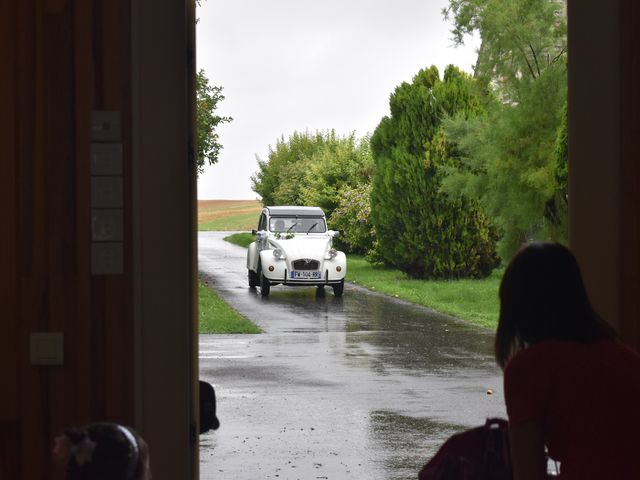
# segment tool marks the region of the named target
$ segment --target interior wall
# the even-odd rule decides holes
[[[570,243],[580,262],[590,296],[597,311],[619,330],[624,340],[640,350],[640,292],[639,227],[640,203],[638,162],[640,158],[638,141],[640,126],[640,98],[637,87],[640,83],[640,36],[638,4],[633,0],[616,0],[608,2],[606,7],[578,0],[568,0],[569,38],[569,160]]]
[[[640,83],[640,6],[636,0],[623,0],[621,6],[621,28],[620,32],[621,58],[621,95],[623,99],[621,110],[621,190],[622,194],[621,213],[622,234],[621,239],[621,316],[620,329],[623,337],[640,351],[640,91],[638,87]]]
[[[192,144],[191,110],[193,63],[193,2],[181,0],[166,2],[111,0],[12,0],[0,2],[0,141],[4,149],[0,165],[0,316],[2,327],[0,341],[0,479],[62,478],[50,459],[53,438],[65,427],[96,421],[115,421],[137,427],[151,446],[156,479],[197,478],[196,412],[193,403],[197,370],[194,325],[194,171],[188,155]],[[92,229],[97,200],[92,200],[91,144],[100,142],[93,129],[92,115],[96,111],[118,112],[121,124],[110,144],[122,147],[121,195],[122,239],[115,242],[123,254],[112,272],[101,271],[92,260],[92,248],[98,243]],[[60,365],[33,365],[30,359],[32,333],[62,333],[64,355]]]
[[[65,427],[100,419],[133,423],[133,377],[129,367],[132,361],[131,256],[126,254],[121,275],[101,276],[91,274],[90,129],[91,110],[119,110],[128,119],[129,36],[127,31],[129,12],[125,1],[89,2],[17,0],[2,3],[1,21],[2,83],[0,90],[2,110],[0,137],[3,147],[0,213],[5,221],[0,239],[3,334],[0,338],[0,373],[4,387],[0,400],[0,439],[4,439],[0,464],[0,478],[51,478],[52,466],[49,459],[53,437]],[[32,333],[62,333],[64,358],[61,365],[33,365],[30,359]],[[125,221],[124,248],[130,252],[129,221]],[[129,192],[130,176],[126,168],[123,174],[125,201]],[[129,165],[129,153],[125,147],[124,164]]]
[[[18,450],[15,444],[20,442],[19,400],[19,369],[20,369],[17,272],[17,260],[16,256],[17,244],[17,163],[12,160],[16,157],[17,147],[15,139],[17,127],[15,123],[15,81],[13,75],[4,75],[0,76],[0,102],[3,106],[0,110],[0,141],[3,145],[7,161],[0,161],[0,214],[4,220],[0,236],[0,326],[3,330],[0,340],[0,380],[3,386],[0,398],[0,478],[19,478],[19,459],[15,454]],[[14,5],[0,2],[0,63],[10,72],[15,71],[16,57],[16,38]]]
[[[570,213],[570,244],[581,265],[590,297],[599,313],[616,327],[620,327],[620,226],[620,166],[618,160],[620,156],[620,58],[619,31],[619,0],[608,2],[607,8],[597,9],[589,2],[570,0],[568,4],[569,40],[568,50],[569,112],[569,191]]]
[[[154,479],[198,478],[197,382],[198,378],[196,308],[197,303],[195,226],[196,206],[194,149],[195,73],[195,18],[194,3],[187,1],[157,2],[153,0],[140,0],[134,7],[133,39],[134,139],[134,221],[136,297],[136,316],[139,329],[137,412],[138,421],[152,452]]]

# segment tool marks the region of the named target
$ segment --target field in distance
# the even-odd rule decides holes
[[[261,203],[256,200],[198,200],[198,230],[209,231],[249,231],[257,226],[258,220],[262,207]]]

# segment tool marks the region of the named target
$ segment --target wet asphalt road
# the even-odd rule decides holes
[[[200,378],[216,385],[220,429],[201,436],[201,478],[222,480],[267,479],[355,479],[386,480],[415,479],[420,468],[446,438],[456,431],[483,423],[486,417],[505,416],[501,373],[491,357],[492,333],[446,316],[347,284],[343,299],[334,298],[331,288],[318,297],[315,288],[272,287],[270,297],[262,298],[257,291],[247,288],[245,250],[222,240],[227,233],[205,232],[199,233],[199,268],[201,275],[228,302],[265,331],[258,335],[200,335]]]

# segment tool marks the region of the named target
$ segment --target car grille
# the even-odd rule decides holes
[[[319,266],[319,262],[317,260],[307,259],[299,259],[292,262],[293,268],[296,270],[318,270]]]

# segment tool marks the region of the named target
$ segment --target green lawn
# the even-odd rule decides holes
[[[243,233],[238,233],[234,234],[224,237],[224,241],[225,240],[229,242],[246,248],[255,240],[255,236],[250,233],[241,232]]]
[[[223,301],[217,293],[206,285],[206,283],[201,281],[199,285],[199,333],[261,333],[261,329],[252,323],[245,317],[236,311]]]
[[[256,225],[262,207],[259,201],[253,200],[198,200],[198,229],[223,231],[236,230],[249,230]],[[222,300],[215,291],[200,281],[199,290],[199,333],[261,333],[260,329]]]
[[[347,255],[347,275],[346,280],[378,292],[428,307],[434,310],[460,318],[481,326],[493,329],[496,327],[499,309],[498,294],[499,283],[504,269],[498,268],[488,278],[479,280],[462,280],[434,281],[410,279],[400,271],[368,263],[361,255]],[[256,238],[249,233],[239,233],[225,237],[226,241],[246,247]]]
[[[259,214],[251,212],[252,213],[240,213],[232,216],[217,218],[210,221],[199,222],[198,229],[202,231],[222,231],[245,230],[250,230],[251,228],[255,228]]]
[[[362,256],[347,255],[347,280],[369,289],[405,300],[463,319],[475,324],[492,329],[496,327],[499,310],[498,291],[503,269],[496,269],[489,278],[478,280],[461,280],[433,281],[410,279],[403,273],[397,270],[369,264]]]

